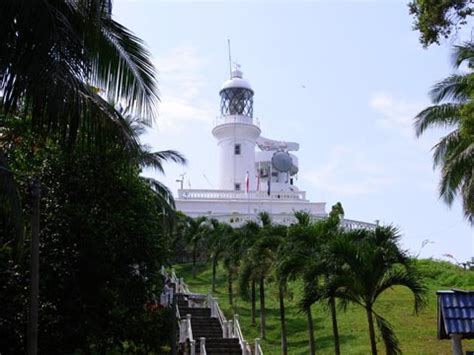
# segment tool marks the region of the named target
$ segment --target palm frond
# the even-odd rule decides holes
[[[395,286],[403,286],[408,288],[414,296],[414,309],[415,313],[419,312],[426,304],[426,298],[427,288],[422,282],[421,276],[415,269],[394,268],[385,274],[379,283],[374,298],[375,299],[386,290]]]
[[[470,68],[474,68],[474,44],[471,42],[464,42],[463,44],[457,45],[454,46],[454,50],[452,55],[453,63],[456,69],[460,67],[462,63],[467,62]]]
[[[460,104],[448,103],[443,104],[431,106],[425,109],[418,114],[415,118],[414,126],[416,135],[418,137],[422,135],[428,128],[440,128],[450,127],[459,123],[460,121]]]
[[[150,59],[151,55],[144,46],[143,42],[126,28],[109,17],[101,18],[100,24],[101,36],[95,36],[92,48],[95,50],[90,54],[96,58],[92,71],[92,83],[103,88],[118,101],[124,100],[126,105],[132,108],[133,112],[143,117],[156,117],[156,105],[158,100],[156,84],[156,73],[153,64]]]
[[[452,75],[439,82],[434,86],[430,92],[430,95],[433,102],[437,104],[443,101],[452,100],[459,102],[464,102],[469,99],[471,92],[472,92],[469,75]]]
[[[311,220],[311,214],[307,211],[303,211],[303,210],[301,211],[296,211],[295,210],[294,215],[297,220],[298,224],[303,226],[307,226],[310,224]]]
[[[402,352],[399,345],[399,341],[395,334],[391,325],[388,321],[374,312],[374,314],[378,328],[380,332],[385,345],[387,355],[397,355],[402,354]]]
[[[446,155],[450,154],[461,142],[462,138],[459,130],[457,129],[444,136],[432,149],[433,151],[433,166],[435,167],[440,165],[445,162]]]
[[[161,203],[163,208],[168,208],[175,209],[175,203],[172,192],[165,185],[159,181],[155,179],[147,177],[142,177],[143,179],[150,187],[155,193],[155,195]]]

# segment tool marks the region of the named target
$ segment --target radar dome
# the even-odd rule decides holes
[[[288,152],[279,151],[281,152],[275,152],[272,158],[272,165],[277,171],[282,172],[289,172],[292,166],[292,159]]]

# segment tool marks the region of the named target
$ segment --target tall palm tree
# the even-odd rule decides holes
[[[287,279],[294,279],[303,277],[305,268],[309,265],[307,263],[312,254],[310,251],[315,247],[314,240],[310,237],[311,223],[311,215],[305,211],[297,211],[294,213],[297,223],[289,226],[287,239],[277,266],[277,273]],[[304,305],[303,310],[307,317],[310,354],[314,355],[316,351],[314,335],[314,328],[311,305]],[[306,279],[304,289],[308,289],[313,280]]]
[[[241,253],[244,255],[247,251],[258,239],[260,234],[261,226],[254,221],[248,221],[239,229],[242,235],[241,244]],[[251,278],[251,288],[250,292],[251,310],[251,324],[256,325],[256,284],[257,280],[255,278]]]
[[[338,256],[338,260],[342,266],[342,271],[330,279],[326,289],[333,293],[344,303],[349,302],[359,305],[365,309],[367,317],[372,355],[377,355],[377,350],[374,323],[374,318],[378,327],[385,345],[387,354],[397,354],[401,353],[398,340],[390,323],[374,310],[374,306],[379,296],[385,291],[396,286],[403,286],[409,289],[414,295],[414,309],[416,313],[424,305],[426,290],[419,274],[410,264],[406,253],[399,248],[398,243],[399,235],[397,230],[392,227],[377,227],[376,231],[364,230],[356,230],[348,232],[338,238],[333,244],[333,253]]]
[[[229,224],[221,222],[215,219],[209,220],[211,229],[208,248],[210,252],[211,263],[212,267],[212,292],[216,292],[216,276],[218,263],[228,243],[231,238],[228,237],[233,233],[233,229]]]
[[[339,334],[337,322],[335,295],[325,291],[325,286],[337,269],[337,264],[328,249],[330,242],[341,233],[340,220],[344,213],[341,203],[337,203],[333,207],[327,218],[312,223],[310,214],[304,211],[295,212],[295,217],[299,223],[290,226],[286,245],[278,265],[279,273],[291,278],[301,278],[303,282],[303,295],[300,305],[307,316],[310,353],[315,354],[314,330],[311,307],[316,302],[326,300],[330,310],[333,328],[335,354],[340,354]]]
[[[474,43],[470,42],[455,47],[453,58],[455,67],[459,69],[461,65],[467,64],[468,72],[464,74],[454,74],[436,84],[431,91],[431,97],[434,104],[420,112],[415,119],[415,132],[418,137],[425,133],[427,129],[440,127],[453,129],[444,137],[433,147],[433,156],[434,166],[441,168],[441,179],[439,185],[439,194],[447,204],[451,205],[457,196],[462,198],[465,217],[474,224],[474,106],[473,98],[474,94],[474,87],[473,83],[474,75]]]
[[[25,0],[7,0],[0,3],[1,20],[0,29],[0,74],[1,110],[10,114],[23,110],[31,113],[33,127],[44,134],[56,133],[62,142],[74,143],[79,136],[84,138],[103,134],[104,129],[121,125],[114,108],[108,105],[104,97],[113,98],[115,102],[121,102],[141,116],[152,119],[156,113],[157,94],[154,68],[149,55],[141,40],[112,18],[112,0],[46,0],[38,3]]]
[[[280,254],[279,252],[284,242],[288,230],[285,226],[272,224],[268,214],[262,213],[260,216],[263,227],[260,230],[258,239],[254,243],[247,252],[243,260],[243,264],[241,267],[239,283],[241,295],[247,299],[249,292],[248,288],[251,281],[256,281],[259,283],[260,313],[260,334],[262,339],[266,339],[266,320],[265,297],[265,281],[270,275],[275,273]],[[287,354],[286,328],[284,296],[285,292],[286,278],[277,276],[277,282],[279,298],[280,312],[281,340],[282,354]]]
[[[80,143],[102,147],[117,144],[127,149],[136,147],[125,122],[115,108],[107,103],[106,97],[132,108],[133,112],[151,120],[155,117],[157,98],[155,71],[148,52],[140,39],[112,18],[112,0],[49,0],[39,1],[17,0],[0,1],[0,38],[0,131],[4,130],[7,120],[15,120],[27,123],[39,137],[52,139],[68,150]],[[4,157],[4,147],[0,143],[0,200],[15,228],[16,244],[22,243],[23,231],[20,203],[15,179]]]
[[[194,218],[188,217],[187,222],[186,234],[186,238],[188,243],[191,247],[192,253],[192,276],[195,277],[196,273],[196,260],[199,243],[211,232],[207,223],[208,221],[206,217],[203,216]]]

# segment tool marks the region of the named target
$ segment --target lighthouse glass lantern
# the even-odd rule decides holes
[[[221,100],[221,115],[223,116],[238,115],[253,118],[253,96],[254,94],[247,81],[242,78],[242,72],[237,69],[233,69],[231,79],[226,82],[220,92]]]

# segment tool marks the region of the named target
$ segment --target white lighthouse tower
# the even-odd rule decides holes
[[[218,188],[221,190],[245,191],[247,182],[249,185],[249,190],[255,190],[256,173],[255,166],[255,151],[257,139],[259,138],[261,131],[253,118],[253,99],[254,93],[249,83],[243,78],[243,74],[238,66],[231,73],[231,78],[224,83],[220,91],[220,116],[215,127],[213,128],[212,133],[217,140],[219,169],[218,184]]]

